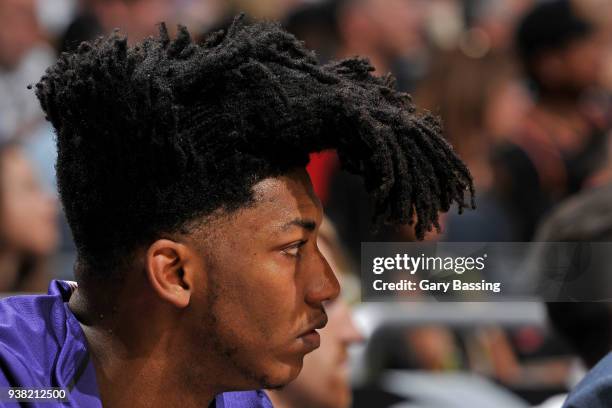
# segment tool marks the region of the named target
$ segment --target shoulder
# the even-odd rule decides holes
[[[35,296],[15,296],[0,300],[0,383],[7,383],[13,386],[26,385],[43,385],[48,384],[58,352],[66,336],[65,313],[61,297],[50,295],[39,295]]]
[[[564,404],[563,408],[581,408],[585,407],[592,408],[605,407],[609,406],[609,401],[612,401],[612,354],[608,354],[605,358],[600,361],[572,391]]]

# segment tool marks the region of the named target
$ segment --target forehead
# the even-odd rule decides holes
[[[237,241],[243,246],[245,241],[253,242],[276,237],[285,232],[290,232],[300,227],[311,230],[320,225],[323,211],[321,204],[314,192],[308,173],[302,168],[282,175],[263,179],[252,187],[254,203],[229,214],[220,214],[219,218],[208,219],[208,227],[201,230],[205,235],[195,239],[214,243],[216,249],[227,246],[233,246]],[[215,238],[210,242],[211,236]]]
[[[245,209],[242,213],[262,227],[266,226],[271,227],[283,225],[297,218],[302,219],[309,219],[319,223],[322,211],[320,202],[315,194],[308,173],[303,169],[293,171],[282,176],[267,178],[257,183],[253,188],[255,204]]]
[[[201,231],[194,238],[201,243],[214,243],[213,250],[218,251],[238,245],[242,247],[247,243],[263,243],[280,236],[284,233],[292,233],[303,225],[308,231],[320,225],[323,213],[321,203],[315,194],[308,173],[303,169],[299,169],[281,176],[265,178],[252,187],[254,199],[254,203],[229,214],[221,214],[206,221],[207,228],[199,229],[195,223],[196,231]]]

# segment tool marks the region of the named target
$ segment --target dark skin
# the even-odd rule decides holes
[[[93,358],[100,393],[104,407],[206,407],[220,392],[283,386],[295,378],[301,369],[304,355],[318,347],[318,335],[311,330],[324,326],[327,319],[322,303],[338,296],[339,284],[317,246],[317,235],[322,215],[321,204],[314,194],[310,180],[304,168],[277,177],[264,179],[254,186],[255,204],[228,215],[216,216],[187,233],[159,239],[135,256],[134,270],[124,274],[125,280],[109,296],[99,295],[108,291],[81,286],[70,300],[70,307],[81,323]]]

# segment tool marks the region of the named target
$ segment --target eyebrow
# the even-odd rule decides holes
[[[293,226],[297,226],[302,228],[311,232],[315,230],[316,226],[316,222],[314,220],[308,219],[304,219],[296,218],[284,224],[279,228],[282,230],[286,230]]]

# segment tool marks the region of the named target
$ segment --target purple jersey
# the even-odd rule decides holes
[[[15,296],[0,300],[0,389],[8,387],[37,388],[60,387],[68,391],[68,402],[30,402],[27,406],[37,408],[70,407],[102,408],[93,365],[87,347],[86,340],[78,321],[69,308],[67,302],[76,287],[75,283],[55,280],[50,283],[48,295],[24,296]],[[220,394],[216,397],[214,406],[218,408],[273,408],[264,391],[246,391]],[[0,407],[16,407],[20,405],[16,402],[9,402],[0,400]]]

